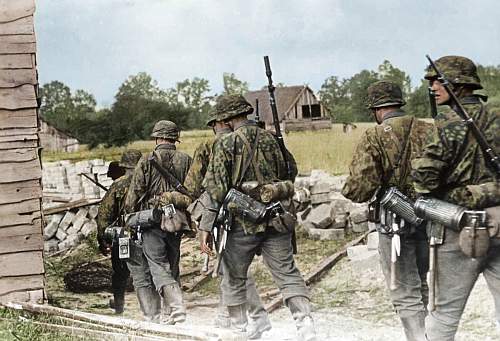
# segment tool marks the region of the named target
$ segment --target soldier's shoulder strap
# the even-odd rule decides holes
[[[255,157],[256,151],[258,147],[258,143],[260,135],[260,129],[258,128],[256,132],[255,140],[252,146],[246,137],[241,130],[236,130],[235,133],[242,141],[249,153],[249,157],[245,161],[243,165],[242,171],[239,179],[237,179],[236,186],[238,188],[240,187],[244,179],[246,173],[250,165],[253,164],[254,171],[258,181],[261,185],[263,182],[263,177],[255,162]]]

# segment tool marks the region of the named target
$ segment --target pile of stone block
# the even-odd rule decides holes
[[[65,250],[74,247],[80,243],[83,239],[87,237],[93,232],[97,230],[97,226],[96,219],[98,211],[98,205],[92,205],[94,206],[83,207],[61,213],[54,214],[47,216],[44,229],[44,251],[49,254],[59,251]]]
[[[95,159],[93,160],[85,160],[73,163],[67,160],[43,163],[42,174],[42,179],[43,191],[45,202],[50,202],[52,197],[61,200],[72,201],[80,199],[90,199],[103,198],[105,191],[83,176],[82,174],[86,174],[92,178],[96,178],[103,186],[108,187],[112,184],[112,180],[106,176],[109,163],[101,159]]]
[[[340,192],[347,176],[333,176],[321,170],[313,170],[310,176],[304,177],[305,176],[297,177],[295,184],[297,190],[301,189],[306,189],[310,194],[309,198],[298,199],[302,211],[298,213],[299,223],[312,239],[321,240],[341,240],[345,238],[345,234],[348,230],[360,233],[367,231],[369,229],[368,222],[368,209],[366,204],[358,204],[346,199]]]

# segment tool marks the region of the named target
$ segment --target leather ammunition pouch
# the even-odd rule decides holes
[[[202,216],[210,205],[211,200],[208,193],[207,192],[203,192],[200,196],[199,198],[194,201],[187,207],[186,211],[190,214],[191,218],[191,220],[200,222],[199,221],[201,220]]]

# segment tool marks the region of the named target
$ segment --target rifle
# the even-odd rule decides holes
[[[277,141],[282,155],[285,161],[287,172],[287,176],[290,178],[292,175],[292,171],[290,162],[284,142],[280,127],[278,114],[276,101],[274,92],[276,87],[273,84],[272,73],[268,56],[264,56],[264,62],[266,71],[266,75],[268,79],[268,88],[270,104],[273,118],[273,122],[275,130]]]
[[[108,188],[99,183],[97,179],[97,175],[98,174],[94,173],[95,178],[94,179],[89,176],[88,175],[84,173],[80,173],[79,175],[82,175],[90,181],[102,189],[107,192],[108,190]]]
[[[258,97],[255,101],[255,120],[258,124],[260,120],[259,103]]]
[[[442,74],[428,54],[426,56],[431,66],[438,76],[437,78],[441,83],[447,92],[450,97],[452,103],[457,114],[462,118],[464,122],[471,130],[486,158],[492,165],[497,175],[500,175],[500,159],[496,153],[489,144],[486,139],[473,120],[468,114],[456,95],[450,87],[450,83],[443,73]]]
[[[214,225],[213,233],[214,243],[214,247],[217,256],[216,260],[212,274],[212,278],[217,278],[219,274],[219,271],[222,259],[225,252],[228,232],[230,229],[232,221],[232,216],[230,212],[227,208],[225,204],[223,204],[220,209]]]
[[[172,173],[157,162],[156,159],[153,154],[149,157],[149,161],[153,166],[178,192],[187,196],[191,199],[194,200],[193,196],[192,195],[187,189]]]

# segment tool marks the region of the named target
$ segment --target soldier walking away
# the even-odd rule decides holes
[[[436,231],[442,231],[438,239],[442,240],[442,244],[436,247],[436,283],[435,310],[430,312],[426,322],[428,340],[441,341],[454,340],[461,316],[470,293],[480,273],[482,273],[494,298],[497,321],[500,321],[500,241],[498,232],[500,195],[498,173],[493,160],[488,157],[487,153],[499,154],[500,150],[500,113],[491,111],[485,105],[486,97],[473,93],[482,88],[475,64],[470,59],[459,56],[446,56],[437,60],[435,64],[442,75],[438,75],[434,68],[428,67],[425,77],[429,82],[440,110],[436,118],[437,133],[432,136],[425,148],[423,155],[412,163],[415,190],[422,196],[424,201],[433,198],[440,199],[443,204],[443,209],[451,204],[462,206],[468,210],[496,210],[496,217],[489,215],[486,222],[488,234],[482,248],[479,244],[475,252],[483,251],[483,255],[473,258],[466,254],[463,242],[468,242],[462,237],[471,229],[432,224],[431,241]],[[464,121],[460,116],[460,107],[453,98],[453,93],[472,120]],[[491,150],[484,150],[479,144],[481,132]],[[475,132],[470,126],[472,122],[476,124],[480,133]],[[480,237],[481,229],[473,229]],[[443,75],[450,83],[443,83]],[[453,92],[448,92],[445,86],[449,86]],[[467,217],[470,212],[465,212],[462,216]]]
[[[230,127],[220,119],[221,115],[217,111],[212,111],[206,125],[212,127],[215,137],[207,141],[202,142],[196,149],[193,156],[193,161],[184,184],[188,191],[192,192],[194,197],[199,198],[191,205],[191,218],[199,223],[202,215],[205,210],[206,193],[203,188],[202,183],[207,170],[214,146],[219,139],[232,131]],[[271,329],[271,325],[268,314],[263,305],[257,290],[253,277],[249,271],[247,275],[248,277],[246,282],[248,315],[250,318],[247,334],[249,339],[257,339],[261,337],[264,332]],[[218,313],[215,321],[216,327],[226,328],[230,328],[230,320],[227,307],[222,302],[222,295],[218,307]],[[221,285],[221,295],[224,288]]]
[[[115,310],[116,315],[124,312],[124,301],[126,285],[130,274],[125,261],[119,259],[118,248],[119,246],[115,238],[110,245],[104,236],[104,230],[108,227],[124,227],[123,219],[125,198],[131,181],[133,170],[142,155],[140,151],[131,149],[124,152],[119,163],[117,163],[112,174],[117,172],[117,166],[124,170],[123,176],[114,182],[104,196],[100,204],[97,217],[98,232],[97,236],[98,242],[101,251],[105,256],[111,252],[112,271],[112,286],[113,298],[110,302],[110,307]]]
[[[368,88],[367,105],[372,111],[378,125],[367,130],[358,144],[349,168],[350,172],[342,191],[343,196],[355,202],[363,202],[370,201],[371,220],[376,223],[379,236],[379,250],[381,267],[388,286],[392,304],[402,323],[407,341],[425,341],[425,321],[428,290],[426,279],[428,268],[428,244],[424,225],[412,224],[381,206],[381,200],[390,191],[397,191],[409,198],[415,198],[410,176],[411,160],[421,153],[428,133],[434,126],[405,113],[401,108],[405,103],[400,87],[396,84],[386,81],[380,81],[373,84]]]
[[[274,135],[258,127],[256,123],[247,119],[247,115],[252,113],[253,107],[240,95],[228,95],[218,99],[215,110],[221,114],[220,118],[232,128],[233,132],[221,138],[214,147],[213,154],[203,184],[211,200],[210,204],[200,223],[201,251],[209,252],[209,240],[219,207],[224,214],[227,231],[225,249],[222,255],[222,265],[224,273],[222,284],[223,303],[228,307],[232,329],[243,336],[247,335],[247,291],[245,283],[249,267],[256,253],[261,252],[263,258],[283,296],[284,302],[291,312],[296,324],[300,340],[316,340],[312,317],[308,290],[293,258],[292,239],[292,231],[295,225],[293,219],[290,193],[280,197],[281,191],[275,191],[273,197],[266,203],[254,190],[267,185],[272,186],[293,181],[296,174],[295,166],[292,176],[288,177],[287,165]]]
[[[162,318],[162,322],[168,324],[180,323],[185,321],[186,311],[183,303],[179,272],[181,231],[172,232],[165,227],[162,219],[162,223],[141,232],[142,246],[142,252],[136,247],[131,252],[131,259],[128,264],[138,293],[139,301],[145,315],[154,318],[158,313],[158,305],[155,301],[155,295],[152,291],[156,288],[163,300],[165,306],[169,308],[169,315]],[[191,159],[187,154],[177,151],[175,143],[179,141],[179,129],[174,122],[163,120],[155,124],[151,136],[155,138],[156,144],[155,150],[141,159],[135,169],[126,199],[125,208],[128,213],[157,207],[159,202],[163,202],[167,198],[177,197],[174,186],[161,172],[160,168],[166,170],[182,184],[191,164]],[[180,207],[176,207],[175,217],[185,217]],[[186,225],[187,221],[182,221],[182,225]],[[136,251],[137,255],[132,255]]]

